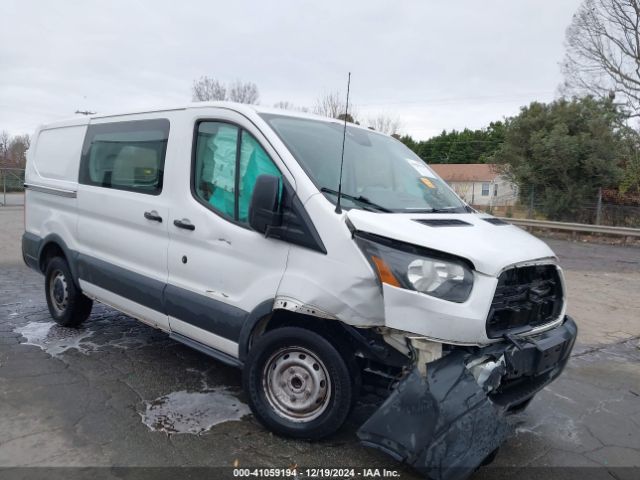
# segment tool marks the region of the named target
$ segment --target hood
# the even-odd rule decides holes
[[[477,271],[492,276],[497,276],[503,268],[513,264],[551,257],[555,259],[555,254],[545,243],[518,227],[498,220],[490,215],[473,213],[459,214],[391,214],[370,212],[352,209],[346,214],[349,220],[357,230],[448,253],[467,259],[473,263]],[[485,221],[491,219],[498,224]]]

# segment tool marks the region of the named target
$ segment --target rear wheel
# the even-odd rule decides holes
[[[55,257],[48,262],[45,274],[45,293],[49,311],[53,319],[60,325],[66,327],[77,327],[90,315],[93,303],[92,300],[85,296],[74,283],[69,267],[65,259],[60,257]]]
[[[268,428],[279,434],[296,438],[317,439],[330,435],[342,426],[350,410],[354,393],[352,375],[343,358],[333,345],[317,333],[299,327],[283,327],[268,332],[254,344],[248,355],[243,376],[244,385],[253,414]]]

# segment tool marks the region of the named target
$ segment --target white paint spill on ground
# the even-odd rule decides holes
[[[215,425],[229,421],[237,421],[250,413],[249,407],[240,401],[224,387],[220,387],[203,392],[192,392],[182,391],[174,392],[150,402],[146,402],[146,411],[141,413],[142,421],[151,431],[162,431],[169,434],[183,433],[194,434],[200,434],[209,430]]]
[[[149,429],[174,434],[181,433],[200,434],[209,430],[215,425],[229,421],[238,421],[250,413],[249,407],[240,401],[225,387],[209,387],[203,372],[192,370],[204,376],[201,380],[202,392],[177,391],[146,403],[146,410],[141,415],[142,421]],[[120,338],[110,339],[103,344],[97,344],[89,340],[95,333],[89,329],[77,329],[61,327],[54,322],[31,321],[24,325],[13,330],[26,339],[22,344],[36,346],[55,357],[74,349],[85,355],[105,347],[134,348],[146,345],[145,332],[134,329],[123,333]]]
[[[558,438],[570,444],[581,444],[581,430],[572,417],[561,414],[558,414],[547,417],[540,418],[536,424],[530,425],[521,425],[515,428],[516,435],[527,434],[532,434],[537,436]]]
[[[71,349],[75,349],[84,354],[88,354],[109,347],[124,349],[132,349],[144,347],[149,344],[149,326],[134,324],[121,329],[116,329],[119,336],[115,338],[104,339],[100,336],[100,332],[108,329],[113,325],[110,319],[103,319],[92,322],[84,328],[79,329],[62,327],[51,321],[31,321],[22,326],[15,328],[14,332],[22,335],[26,340],[22,344],[37,346],[53,356],[57,356]]]
[[[570,403],[575,404],[576,404],[576,401],[551,389],[548,385],[547,387],[544,388],[544,390],[561,399]]]
[[[126,337],[122,337],[117,339],[112,339],[100,344],[89,341],[83,343],[83,347],[84,347],[87,353],[91,351],[97,351],[103,348],[110,347],[126,350],[128,349],[139,348],[148,344],[148,342],[142,340],[128,339]]]
[[[84,354],[87,354],[94,349],[93,346],[80,343],[85,339],[92,336],[93,332],[89,330],[85,330],[61,327],[54,322],[29,322],[25,325],[14,329],[14,332],[23,336],[27,340],[22,344],[37,346],[52,356],[58,356],[71,349],[75,349]]]

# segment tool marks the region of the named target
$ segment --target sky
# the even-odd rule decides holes
[[[549,101],[556,97],[562,78],[559,65],[563,57],[565,31],[581,0],[418,0],[414,1],[342,0],[292,0],[266,1],[164,0],[2,0],[0,36],[0,128],[13,134],[30,133],[40,124],[72,116],[76,110],[114,112],[190,103],[192,81],[206,74],[227,83],[238,79],[258,84],[261,104],[271,106],[280,100],[311,107],[319,96],[335,91],[346,92],[347,71],[352,73],[351,99],[360,119],[383,113],[401,119],[402,131],[422,140],[451,129],[480,128],[518,112],[520,107],[534,100]]]

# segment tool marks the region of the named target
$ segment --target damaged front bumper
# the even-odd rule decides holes
[[[417,366],[402,380],[383,404],[358,431],[358,436],[364,445],[380,449],[400,461],[406,462],[431,479],[459,479],[468,476],[503,443],[510,431],[505,416],[524,407],[536,393],[560,375],[569,358],[577,333],[577,325],[567,316],[563,324],[549,331],[531,338],[495,344],[475,352],[464,349],[458,349],[427,365],[426,378],[420,374]],[[483,355],[495,364],[500,376],[489,381],[479,382],[467,365]]]

